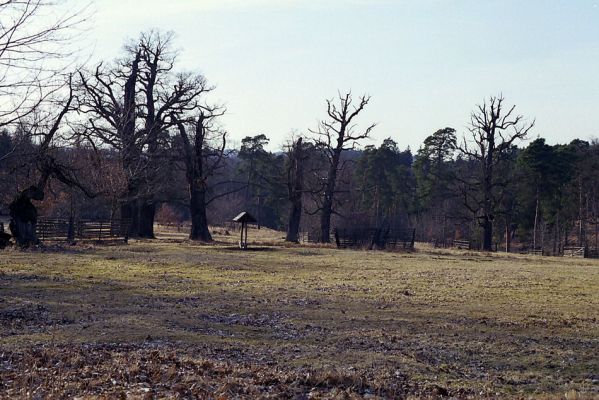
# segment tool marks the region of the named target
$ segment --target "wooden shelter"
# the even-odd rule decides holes
[[[257,222],[256,218],[255,218],[249,213],[244,211],[239,214],[234,218],[233,217],[233,222],[241,223],[241,235],[239,245],[241,249],[247,249],[247,234],[248,224]]]

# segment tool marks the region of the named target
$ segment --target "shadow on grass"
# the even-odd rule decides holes
[[[220,246],[215,249],[222,251],[228,251],[226,252],[232,251],[244,253],[245,252],[271,252],[283,250],[276,247],[254,246],[249,245],[247,249],[242,249],[238,246]]]
[[[224,272],[220,269],[213,275],[190,278],[158,274],[139,280],[111,279],[70,277],[68,268],[55,272],[63,275],[39,275],[33,266],[30,273],[5,273],[0,276],[0,344],[22,347],[32,342],[89,342],[138,343],[150,336],[186,346],[201,342],[207,352],[224,351],[228,360],[258,363],[274,362],[287,365],[318,363],[335,367],[350,366],[379,372],[392,370],[408,376],[416,375],[432,381],[439,379],[462,380],[479,387],[491,384],[500,389],[516,388],[532,392],[537,386],[551,391],[569,382],[584,388],[584,382],[598,379],[599,363],[592,355],[597,336],[576,334],[576,329],[559,330],[555,325],[545,326],[543,321],[531,321],[532,326],[507,325],[498,317],[475,318],[462,311],[419,303],[410,296],[396,301],[365,297],[357,284],[344,284],[333,287],[319,284],[313,287],[297,285],[291,275],[286,283],[263,281],[258,266]],[[219,252],[272,252],[281,250],[273,247],[251,247],[245,251],[233,246],[214,248]]]

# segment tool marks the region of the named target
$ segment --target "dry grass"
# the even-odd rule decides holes
[[[298,247],[262,247],[257,251],[234,251],[235,235],[215,235],[220,245],[198,245],[184,241],[134,242],[127,246],[75,246],[67,249],[29,252],[5,251],[0,256],[0,391],[7,397],[32,395],[106,394],[124,396],[192,397],[196,396],[291,397],[312,392],[315,397],[422,396],[437,397],[448,395],[460,397],[497,396],[568,398],[590,398],[599,394],[599,263],[590,260],[478,254],[453,251],[430,251],[405,254]],[[276,244],[282,233],[250,231],[250,240]],[[81,377],[77,370],[89,368],[99,374]],[[146,368],[161,370],[149,376]]]

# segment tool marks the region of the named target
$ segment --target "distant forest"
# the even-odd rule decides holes
[[[210,226],[225,224],[243,209],[257,217],[260,226],[286,231],[287,241],[298,242],[300,232],[310,232],[321,242],[329,242],[334,228],[372,227],[399,230],[416,229],[417,239],[444,245],[456,239],[469,239],[474,247],[486,250],[541,249],[557,255],[568,245],[597,247],[599,212],[599,142],[580,140],[550,146],[534,128],[534,120],[524,117],[499,94],[485,99],[463,118],[470,128],[463,134],[448,126],[431,133],[417,151],[401,147],[401,135],[391,136],[376,147],[366,140],[377,127],[363,120],[362,111],[367,108],[371,97],[341,91],[323,102],[324,120],[304,132],[289,135],[287,145],[275,152],[270,151],[268,132],[243,138],[239,148],[232,148],[220,120],[228,110],[209,101],[214,88],[203,75],[179,71],[171,34],[149,31],[127,44],[118,58],[52,76],[47,80],[19,81],[28,90],[9,93],[13,98],[24,93],[28,100],[10,102],[13,107],[0,113],[0,212],[10,220],[9,230],[21,246],[37,243],[35,228],[38,217],[127,219],[130,223],[130,237],[153,238],[155,223],[190,224],[190,239],[212,241]],[[13,86],[4,73],[4,95]]]

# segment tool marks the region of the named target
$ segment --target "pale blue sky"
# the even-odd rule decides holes
[[[568,141],[576,137],[587,139],[599,135],[599,1],[581,0],[560,1],[388,0],[174,0],[168,1],[96,0],[95,26],[92,35],[95,41],[95,58],[112,58],[118,55],[124,40],[150,28],[176,31],[182,69],[201,71],[217,88],[215,98],[226,102],[229,112],[223,121],[232,139],[238,142],[243,136],[264,133],[272,138],[272,150],[281,145],[292,130],[305,132],[325,116],[325,98],[334,96],[338,89],[371,94],[372,102],[360,120],[364,124],[378,122],[371,141],[364,144],[376,144],[390,136],[403,147],[418,148],[426,136],[440,128],[450,126],[463,133],[473,106],[487,96],[502,92],[508,102],[517,104],[519,112],[538,123],[531,136],[543,135],[552,143]]]

